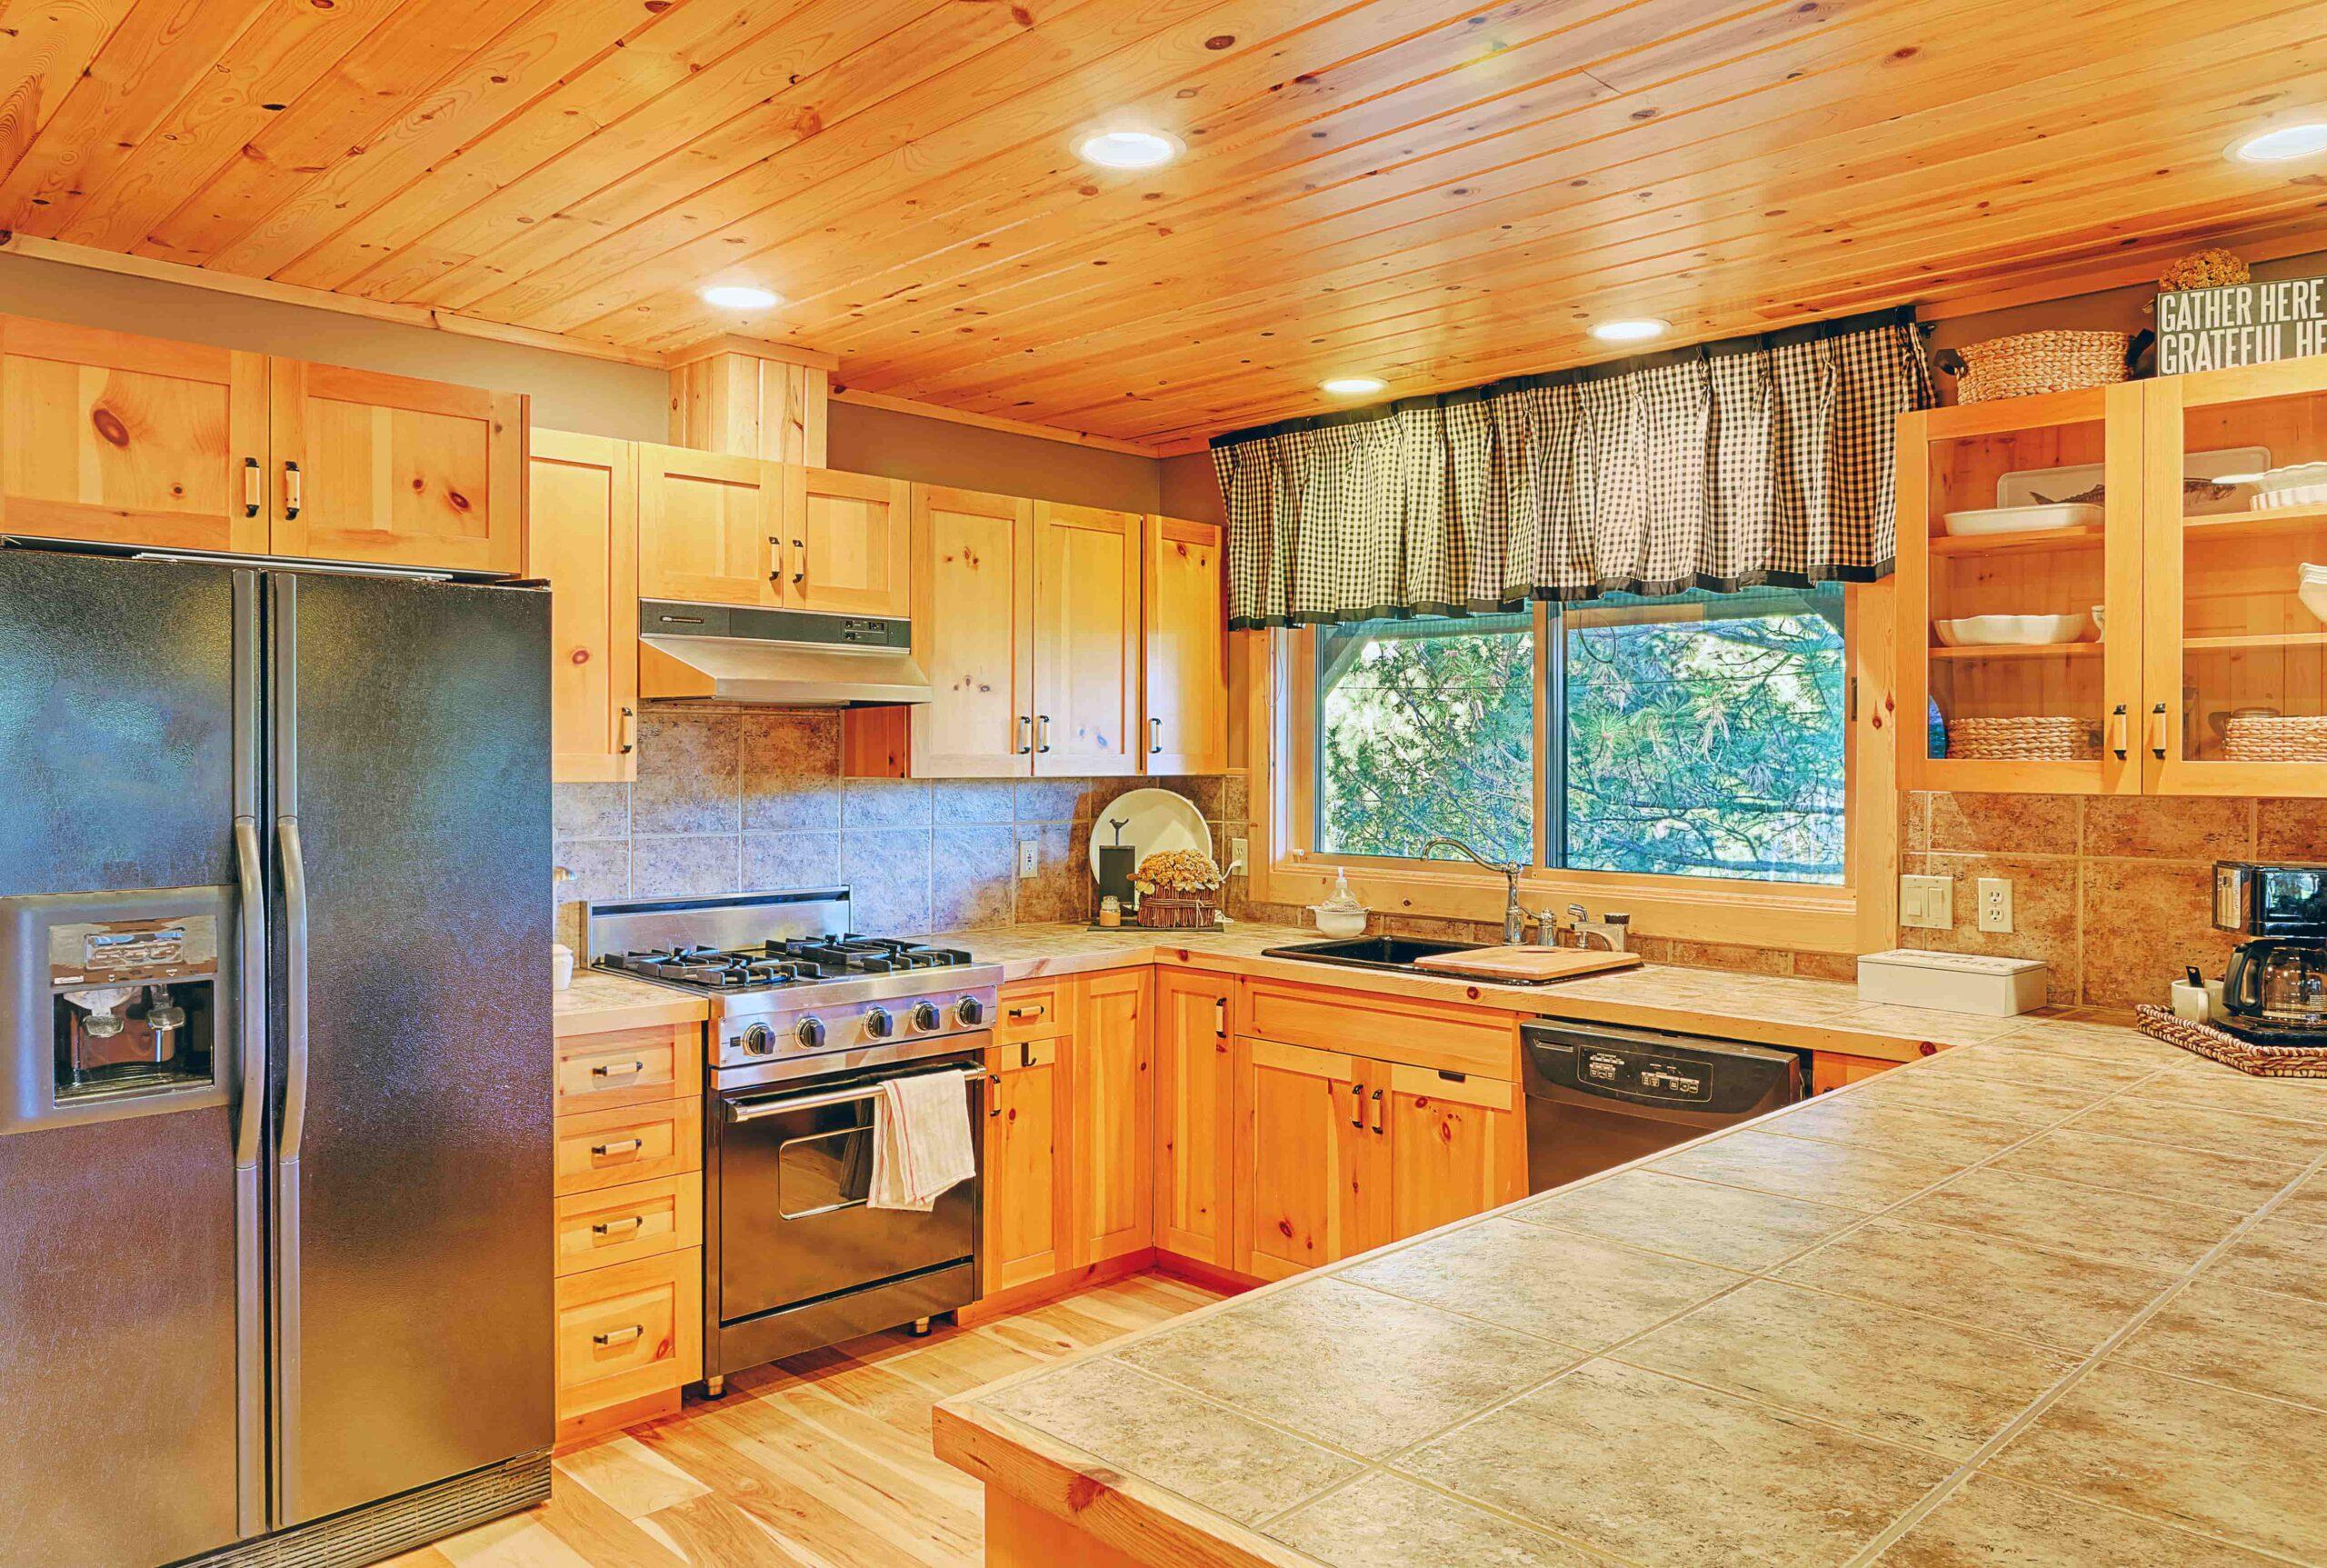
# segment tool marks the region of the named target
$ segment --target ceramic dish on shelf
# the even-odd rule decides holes
[[[2327,505],[2327,464],[2312,464],[2275,471],[2262,481],[2264,486],[2252,498],[2252,510],[2262,511]],[[2300,475],[2292,479],[2282,479],[2282,475]]]
[[[2252,485],[2272,464],[2269,448],[2252,447],[2186,454],[2183,463],[2185,513],[2207,514],[2246,510]],[[2047,503],[2102,503],[2105,494],[2105,469],[2102,464],[2088,464],[2051,468],[2008,471],[1998,477],[1996,504],[2000,508]]]
[[[2327,624],[2327,564],[2305,564],[2299,568],[2298,597],[2302,605],[2315,617]]]
[[[2105,604],[2096,604],[2091,607],[2090,613],[2096,633],[2096,641],[2105,642]]]
[[[2062,645],[2081,641],[2092,623],[2089,612],[2062,614],[1992,614],[1934,621],[1933,627],[1942,644],[1949,647]]]
[[[1947,534],[1958,537],[2097,527],[2103,523],[2104,512],[2101,505],[2083,504],[2041,504],[1954,511],[1943,514],[1942,520]]]

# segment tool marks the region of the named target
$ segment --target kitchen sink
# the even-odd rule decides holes
[[[1283,945],[1265,950],[1262,955],[1381,970],[1413,972],[1415,960],[1431,955],[1476,949],[1478,943],[1381,935],[1330,940]]]

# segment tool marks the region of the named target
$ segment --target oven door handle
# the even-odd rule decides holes
[[[779,1114],[869,1101],[879,1096],[883,1088],[879,1082],[868,1086],[818,1094],[771,1097],[755,1100],[727,1100],[723,1106],[724,1118],[731,1124],[743,1124]],[[965,1084],[994,1081],[995,1075],[980,1067],[963,1071]]]

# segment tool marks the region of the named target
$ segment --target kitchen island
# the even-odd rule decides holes
[[[2019,1019],[2005,1032],[1599,1176],[1279,1283],[938,1407],[937,1452],[987,1486],[989,1564],[1000,1565],[1715,1564],[2327,1563],[2327,1084],[2247,1079],[2115,1026]]]

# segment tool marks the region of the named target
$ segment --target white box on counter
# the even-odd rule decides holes
[[[1858,961],[1858,990],[1861,1002],[1913,1006],[1968,1014],[2002,1016],[2022,1014],[2044,1004],[2048,969],[2042,960],[1907,950],[1863,954]]]

